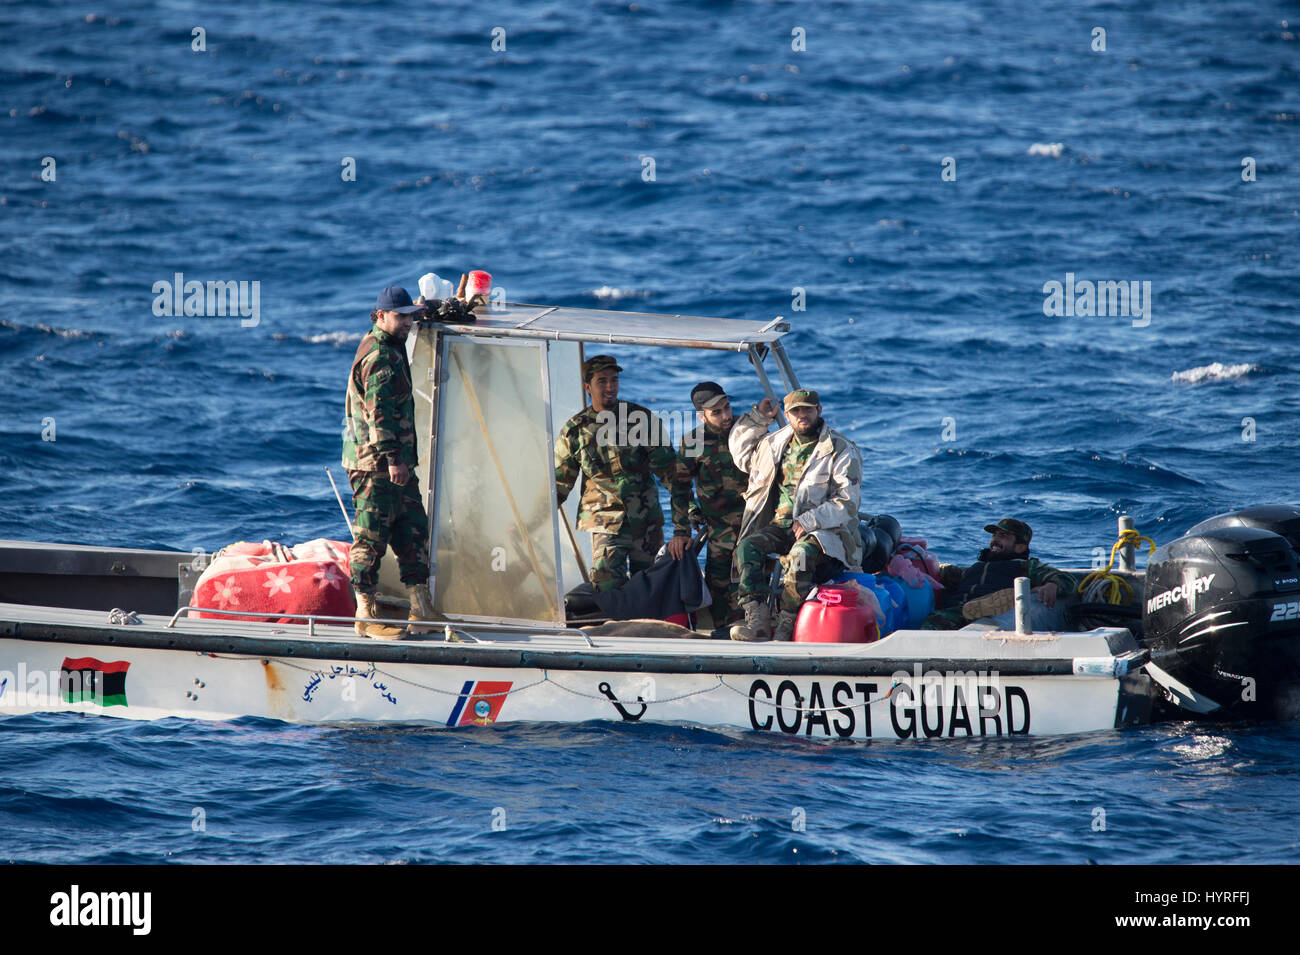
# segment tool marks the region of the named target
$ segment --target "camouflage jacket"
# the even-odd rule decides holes
[[[555,442],[555,476],[558,500],[564,502],[580,475],[585,476],[577,528],[617,535],[627,524],[630,531],[647,524],[662,525],[664,520],[652,474],[666,487],[671,487],[675,472],[675,455],[663,423],[646,408],[630,402],[619,401],[616,412],[597,412],[590,405],[564,423]]]
[[[413,469],[417,463],[414,405],[411,374],[404,345],[380,329],[373,327],[360,341],[352,364],[346,395],[342,462],[344,469],[367,471],[383,470],[390,464],[405,463]]]
[[[744,509],[744,492],[748,482],[747,476],[735,465],[728,446],[729,432],[722,434],[702,425],[684,438],[676,459],[676,474],[671,494],[672,515],[675,535],[690,535],[692,522],[703,524],[716,531],[726,528],[738,531]]]
[[[799,480],[795,493],[793,519],[814,537],[826,556],[840,560],[850,570],[859,571],[862,552],[858,515],[861,497],[862,467],[861,454],[855,443],[823,423],[816,444]],[[730,451],[737,466],[746,472],[748,477],[740,536],[742,540],[760,530],[773,519],[775,509],[773,489],[780,483],[783,457],[794,432],[788,424],[768,434],[772,419],[759,414],[756,409],[736,419],[729,440]]]

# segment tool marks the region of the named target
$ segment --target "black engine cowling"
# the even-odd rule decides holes
[[[1229,527],[1250,527],[1271,531],[1287,539],[1294,550],[1300,553],[1300,509],[1287,505],[1261,505],[1215,516],[1199,523],[1188,530],[1185,536],[1191,536]]]
[[[1143,619],[1145,642],[1152,652],[1148,671],[1180,707],[1199,714],[1293,716],[1300,711],[1300,558],[1300,510],[1288,506],[1268,505],[1216,516],[1193,527],[1185,535],[1158,549],[1147,568]]]

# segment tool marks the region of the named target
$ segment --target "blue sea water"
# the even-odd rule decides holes
[[[1300,232],[1300,16],[1290,4],[642,2],[397,4],[4,4],[0,21],[0,538],[212,550],[238,539],[300,540],[345,534],[322,469],[338,461],[343,381],[378,289],[485,267],[511,300],[792,321],[791,354],[802,382],[821,391],[827,419],[864,448],[864,508],[893,513],[947,560],[973,556],[987,521],[1014,513],[1033,525],[1038,556],[1085,565],[1125,512],[1160,543],[1218,510],[1297,498],[1296,239]],[[1297,858],[1297,726],[1172,724],[1040,741],[844,744],[654,725],[509,726],[464,730],[300,727],[255,720],[216,724],[32,716],[5,719],[0,745],[0,816],[9,860],[61,862],[564,861],[745,862],[1287,862]],[[739,356],[621,349],[624,395],[654,408],[683,408],[694,381],[715,378],[748,404],[757,388]],[[153,285],[179,272],[189,279],[260,282],[260,320],[155,316]],[[1044,285],[1076,279],[1150,282],[1150,318],[1046,316]]]

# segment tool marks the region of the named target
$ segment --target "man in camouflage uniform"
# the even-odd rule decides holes
[[[363,338],[353,359],[347,391],[342,462],[352,486],[356,513],[350,557],[351,580],[357,595],[357,617],[374,619],[377,615],[376,592],[380,562],[387,546],[392,546],[411,604],[410,620],[430,619],[433,614],[428,588],[427,519],[414,469],[417,463],[414,403],[411,374],[405,348],[414,313],[420,311],[403,288],[392,285],[381,292],[370,330]],[[380,639],[402,639],[404,630],[373,622],[356,624],[358,634]],[[412,628],[412,632],[428,632],[426,628]]]
[[[837,569],[860,570],[862,544],[858,526],[862,473],[861,454],[854,443],[824,423],[818,393],[802,388],[785,395],[784,406],[789,424],[771,434],[767,432],[777,412],[769,397],[736,422],[728,442],[736,465],[748,473],[744,512],[733,566],[746,621],[731,628],[732,640],[772,640],[768,610],[767,554],[774,552],[783,556],[784,572],[779,615],[773,636],[778,640],[792,640],[796,612],[816,581],[830,578]]]
[[[1073,576],[1028,556],[1032,530],[1025,522],[1007,517],[984,528],[992,537],[989,547],[981,552],[976,563],[967,568],[944,563],[940,568],[940,582],[946,587],[941,596],[945,607],[932,613],[921,625],[922,629],[952,630],[977,620],[989,619],[1001,626],[1009,622],[1002,615],[1009,615],[1014,609],[1014,580],[1020,576],[1029,577],[1033,596],[1031,603],[1031,621],[1034,629],[1059,630],[1063,624],[1063,613],[1056,609],[1057,600],[1074,594],[1078,586]]]
[[[728,396],[716,382],[706,381],[698,384],[691,392],[691,399],[702,424],[684,437],[677,456],[676,475],[671,497],[674,536],[668,545],[670,555],[680,560],[689,543],[692,524],[705,526],[708,532],[705,578],[712,599],[711,612],[714,627],[722,627],[739,619],[731,568],[744,508],[743,493],[747,483],[747,476],[735,466],[727,443],[735,421]],[[692,481],[696,490],[692,498]]]
[[[626,582],[629,574],[648,568],[663,543],[663,515],[652,473],[664,487],[671,487],[675,472],[675,456],[666,427],[649,410],[637,404],[618,400],[620,366],[611,355],[595,355],[583,363],[584,389],[592,404],[568,419],[555,440],[555,476],[558,500],[563,503],[581,474],[585,477],[577,528],[592,531],[591,582],[597,591],[610,591]]]

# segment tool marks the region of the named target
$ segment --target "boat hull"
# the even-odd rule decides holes
[[[874,655],[853,659],[796,655],[788,644],[764,659],[764,647],[723,645],[714,656],[679,652],[676,640],[653,652],[638,648],[553,648],[516,640],[503,647],[486,643],[378,643],[331,638],[309,640],[269,628],[265,637],[210,632],[205,636],[131,627],[103,628],[90,642],[73,640],[76,628],[26,625],[0,641],[0,714],[75,712],[147,720],[175,717],[216,721],[248,716],[300,723],[413,723],[457,727],[516,722],[664,722],[744,729],[829,740],[960,738],[1080,733],[1146,720],[1143,677],[1087,672],[1108,667],[1106,657],[1013,659],[991,653],[985,659]],[[976,636],[964,638],[996,651],[999,642]]]

